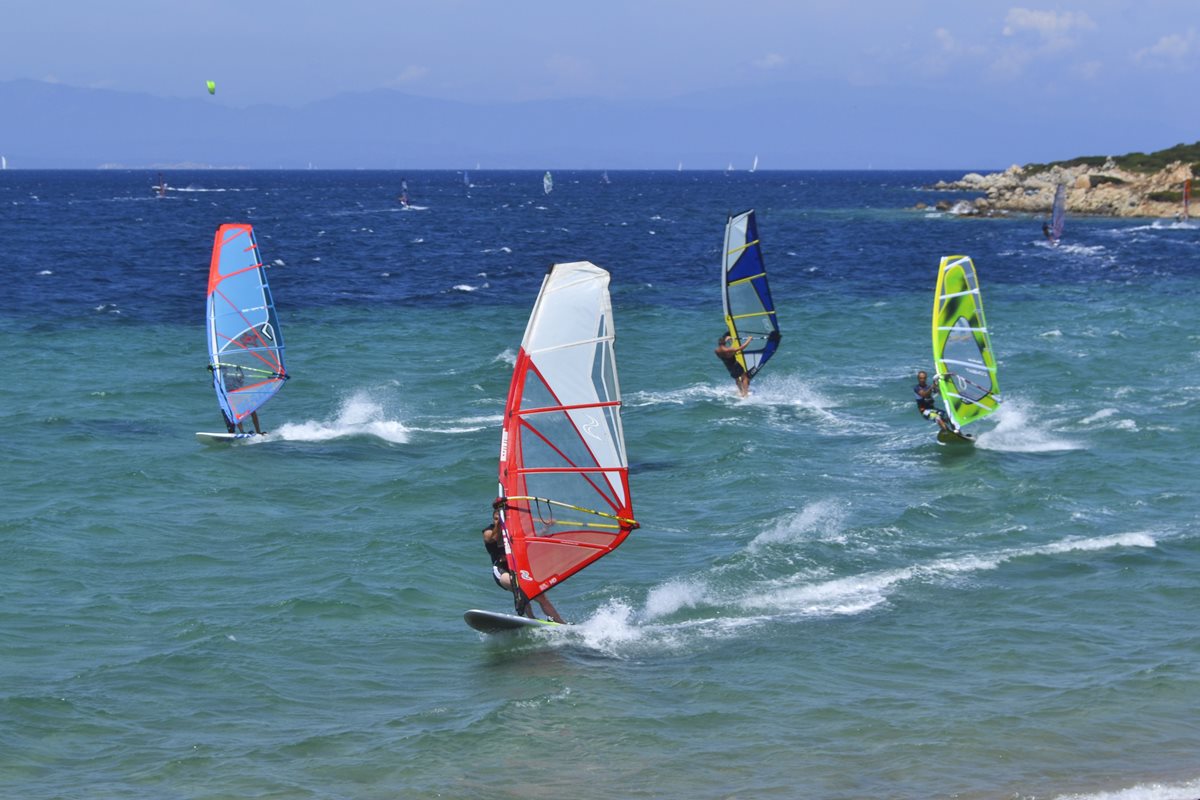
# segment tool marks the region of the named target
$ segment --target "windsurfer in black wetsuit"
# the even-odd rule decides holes
[[[529,601],[516,583],[510,566],[504,544],[503,524],[500,511],[505,502],[504,498],[498,498],[493,505],[492,523],[482,529],[484,544],[492,564],[493,579],[498,586],[513,593],[519,615],[534,618],[533,612],[529,608]],[[565,622],[543,593],[534,598],[540,606],[544,614],[551,620],[560,623]]]
[[[917,373],[918,382],[914,387],[918,409],[922,416],[929,420],[936,421],[940,428],[945,431],[955,431],[948,419],[945,411],[936,407],[933,398],[938,392],[938,386],[936,382],[932,385],[927,384],[927,373],[922,370]]]
[[[736,381],[741,397],[747,397],[749,393],[750,376],[736,358],[737,353],[741,352],[752,342],[752,337],[747,337],[746,341],[735,348],[732,344],[732,336],[726,333],[721,335],[717,341],[717,346],[714,352],[726,367],[730,375]]]

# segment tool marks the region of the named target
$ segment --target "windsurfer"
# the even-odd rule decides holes
[[[749,392],[750,376],[736,358],[737,353],[741,352],[752,342],[752,337],[748,337],[740,346],[734,347],[732,343],[732,336],[726,333],[721,335],[718,339],[715,354],[723,363],[731,376],[737,384],[740,394],[743,398],[748,396]]]
[[[245,386],[245,373],[240,365],[232,368],[225,366],[221,367],[225,388],[227,393]],[[243,422],[234,422],[222,411],[223,416],[229,433],[239,432],[244,434]],[[250,414],[256,434],[263,435],[256,410]]]
[[[492,523],[482,529],[484,544],[492,564],[493,579],[498,586],[513,593],[516,600],[518,613],[522,616],[534,617],[529,608],[529,602],[515,582],[504,545],[503,526],[500,510],[504,503],[503,498],[499,498],[493,505]],[[565,622],[543,593],[535,598],[547,618],[559,623]]]
[[[1048,222],[1044,222],[1042,228],[1043,235],[1047,239],[1054,239]]]
[[[922,416],[931,421],[936,421],[940,428],[945,431],[952,431],[953,427],[949,422],[945,411],[936,407],[934,401],[933,396],[938,393],[938,386],[936,382],[931,385],[927,383],[927,373],[922,370],[917,373],[918,382],[914,387],[918,409]]]

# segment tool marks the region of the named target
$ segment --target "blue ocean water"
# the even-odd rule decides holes
[[[472,171],[470,187],[454,172],[174,172],[161,200],[148,172],[0,172],[0,229],[7,291],[0,296],[0,339],[9,369],[0,391],[7,414],[0,509],[0,789],[3,797],[262,798],[1192,798],[1200,795],[1200,594],[1198,225],[1168,221],[1069,218],[1062,246],[1047,247],[1035,218],[961,219],[912,207],[944,197],[922,187],[962,173],[621,173],[556,172],[553,194],[543,195],[540,172]],[[491,580],[479,533],[494,498],[501,412],[515,353],[547,265],[584,258],[610,270],[634,507],[642,526],[619,551],[555,590],[555,604],[576,626],[550,636],[483,637],[462,624],[464,609],[511,607]],[[214,230],[226,221],[252,222],[269,269],[293,378],[260,416],[271,436],[247,446],[202,446],[193,432],[222,429],[206,366],[203,297]],[[938,258],[963,253],[975,259],[1006,401],[966,451],[940,447],[910,398],[916,370],[931,368],[929,320]],[[711,351],[722,326],[717,277],[725,214],[755,207],[784,341],[743,402]],[[406,178],[413,208],[394,202]]]

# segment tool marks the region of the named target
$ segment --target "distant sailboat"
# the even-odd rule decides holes
[[[5,156],[0,155],[0,170],[7,170],[7,161]]]
[[[408,208],[410,204],[408,193],[407,181],[402,178],[401,185],[401,192],[398,196],[397,199],[403,208]]]
[[[733,172],[734,168],[732,162],[729,162],[725,170],[725,174],[727,175]]]
[[[682,172],[683,170],[683,166],[682,161],[679,161],[677,166],[677,170],[678,172]]]
[[[758,157],[759,156],[755,155],[753,161],[752,166],[749,171],[752,173],[756,171],[758,164]]]
[[[607,171],[603,171],[601,178],[601,182],[606,185],[610,184],[611,182],[608,175]]]
[[[1059,184],[1056,190],[1052,208],[1052,217],[1050,227],[1050,237],[1053,244],[1057,245],[1062,235],[1065,223],[1066,192],[1066,188],[1065,184]]]
[[[543,186],[544,194],[548,195],[553,191],[554,183],[551,173],[548,170],[543,177]]]
[[[463,173],[463,183],[466,188],[470,188],[472,185],[470,180],[470,176],[468,171],[464,170]]]
[[[1182,200],[1183,204],[1182,218],[1186,221],[1190,218],[1190,200],[1192,180],[1193,179],[1189,178],[1185,181]]]

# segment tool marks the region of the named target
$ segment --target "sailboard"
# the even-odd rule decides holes
[[[1183,201],[1182,219],[1186,221],[1190,219],[1190,203],[1192,180],[1193,179],[1187,178],[1184,184],[1182,203]]]
[[[544,194],[549,194],[553,191],[554,185],[553,177],[549,171],[546,171],[543,177],[543,186]]]
[[[777,350],[781,337],[774,303],[770,292],[757,229],[755,213],[753,209],[728,217],[725,234],[722,269],[722,294],[726,326],[737,347],[749,336],[754,340],[735,357],[751,377],[757,374]]]
[[[750,173],[756,172],[758,164],[758,155],[756,154],[753,159],[753,162],[751,167],[749,170]]]
[[[1065,184],[1059,184],[1056,189],[1052,206],[1051,219],[1051,240],[1053,244],[1057,245],[1062,235],[1065,222],[1066,198],[1066,188]]]
[[[615,332],[608,288],[610,273],[588,261],[554,264],[547,273],[530,316],[514,368],[505,409],[500,452],[498,505],[503,526],[505,550],[519,589],[516,598],[518,617],[532,600],[615,550],[639,524],[633,519],[628,466],[620,412],[621,402],[614,351]]]
[[[217,399],[228,426],[236,426],[276,395],[289,377],[283,364],[284,346],[268,281],[252,226],[245,224],[224,224],[216,231],[211,262],[207,294],[207,333],[210,369]]]
[[[984,315],[976,271],[970,257],[958,255],[941,258],[935,292],[932,320],[933,354],[939,391],[947,413],[955,430],[979,420],[997,410],[1001,401],[997,379],[997,368]],[[958,431],[960,438],[969,440],[969,436]]]
[[[476,609],[471,609],[464,613],[464,619],[469,626],[483,633],[501,633],[521,630],[531,628],[551,628],[566,627],[563,623],[547,620]]]

